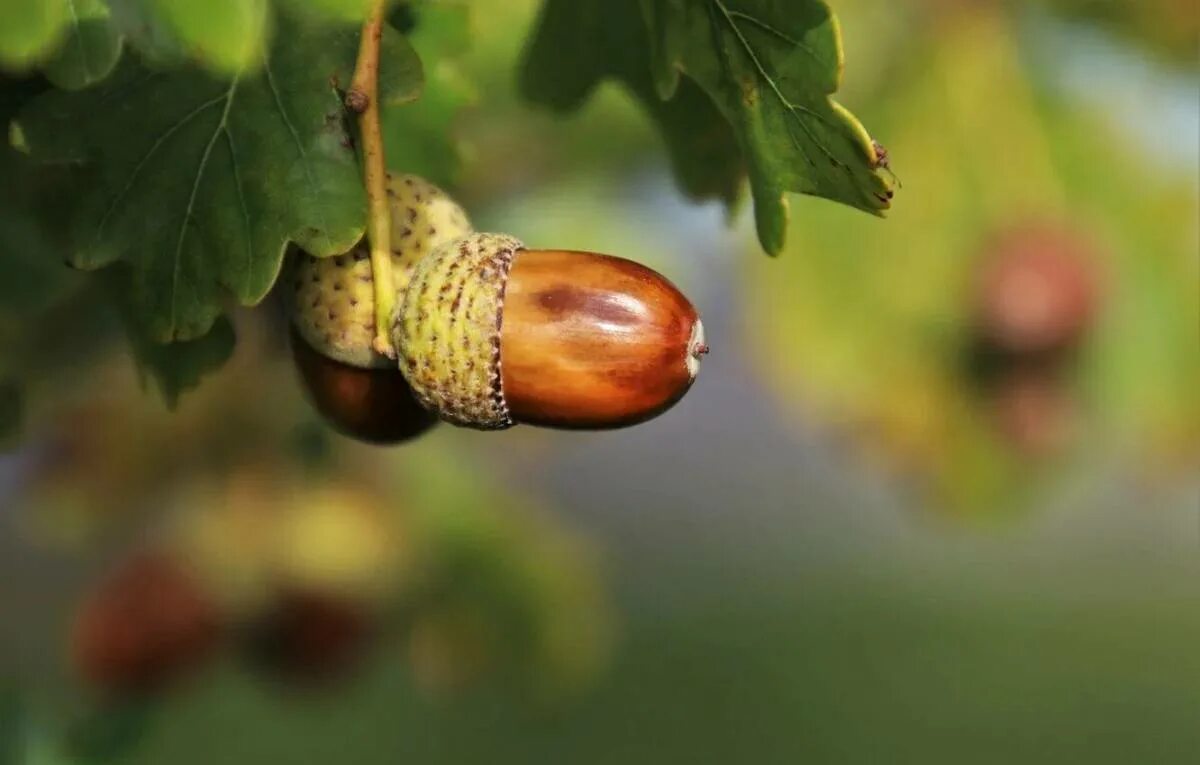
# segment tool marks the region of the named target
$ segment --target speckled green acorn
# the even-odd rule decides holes
[[[324,356],[358,368],[395,368],[395,361],[375,352],[372,343],[375,333],[375,316],[372,271],[368,246],[365,240],[348,253],[325,258],[301,255],[294,265],[291,315],[293,324],[300,337]],[[393,281],[399,295],[406,287],[414,266],[439,245],[470,233],[472,228],[463,209],[437,187],[422,178],[411,175],[388,175],[388,192],[391,209]]]
[[[302,254],[295,264],[291,309],[293,356],[302,382],[314,406],[333,428],[344,434],[371,443],[396,443],[414,438],[428,430],[437,420],[417,402],[396,363],[373,350],[375,331],[374,283],[368,246],[365,241],[347,254],[321,259]],[[387,182],[391,206],[393,281],[398,292],[407,286],[414,266],[437,245],[470,232],[471,228],[464,211],[441,190],[415,175],[390,175]]]
[[[481,429],[503,429],[519,422],[553,427],[599,429],[637,424],[665,411],[686,393],[698,373],[700,357],[708,351],[697,311],[675,286],[653,270],[624,259],[587,252],[528,250],[511,235],[478,233],[442,245],[418,263],[393,320],[392,335],[403,372],[419,402],[450,423]]]

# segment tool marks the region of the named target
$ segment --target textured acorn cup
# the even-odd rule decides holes
[[[313,348],[329,358],[360,368],[395,368],[395,361],[375,352],[373,345],[375,333],[375,310],[372,272],[368,245],[364,240],[348,253],[318,259],[301,252],[294,265],[291,304],[292,322],[300,336]],[[436,186],[417,176],[389,174],[387,188],[391,213],[393,280],[397,294],[403,294],[415,265],[437,246],[470,233],[472,228],[463,209]]]
[[[503,429],[518,422],[558,428],[603,429],[634,425],[664,412],[684,395],[696,378],[700,357],[708,351],[696,309],[671,283],[651,269],[621,258],[585,252],[526,250],[516,238],[498,234],[474,234],[442,246],[419,264],[393,324],[393,340],[400,354],[400,366],[421,403],[451,423],[482,429]]]
[[[291,340],[294,361],[313,406],[332,427],[344,435],[369,443],[382,444],[396,444],[412,439],[426,432],[437,423],[437,418],[418,403],[409,385],[398,368],[372,369],[355,367],[324,356],[312,348],[297,332],[293,330]]]

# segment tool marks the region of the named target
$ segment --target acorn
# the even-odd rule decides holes
[[[1052,370],[1032,367],[1011,370],[998,380],[990,392],[989,409],[996,432],[1017,452],[1029,458],[1048,457],[1060,453],[1070,442],[1075,433],[1078,418],[1077,403],[1069,387]]]
[[[301,253],[294,265],[290,312],[294,328],[300,337],[323,356],[357,368],[395,368],[395,361],[375,351],[372,342],[375,335],[375,306],[369,248],[364,240],[348,253],[320,259]],[[387,188],[391,210],[393,281],[398,294],[407,287],[413,267],[439,245],[470,233],[472,227],[463,209],[439,188],[418,176],[389,174]]]
[[[434,415],[418,403],[409,385],[398,368],[360,368],[323,356],[293,331],[292,344],[293,357],[304,387],[313,406],[333,428],[344,435],[372,444],[397,444],[416,438],[431,429],[438,421]]]
[[[215,605],[198,580],[179,559],[160,552],[142,552],[123,562],[81,605],[72,630],[70,652],[71,661],[84,682],[99,690],[121,695],[158,692],[198,667],[211,655],[222,632],[222,620]]]
[[[1008,230],[993,242],[980,274],[975,299],[976,319],[982,338],[999,352],[1015,356],[1057,356],[1077,347],[1094,320],[1100,293],[1095,257],[1087,241],[1077,233],[1054,225],[1034,224]]]
[[[509,235],[478,233],[441,245],[418,263],[394,317],[392,335],[401,368],[419,402],[445,420],[458,425],[487,430],[507,428],[518,422],[557,428],[606,429],[638,424],[667,410],[685,394],[696,378],[702,356],[709,351],[697,311],[675,286],[653,270],[621,258],[588,252],[526,249],[520,241]]]
[[[250,625],[244,646],[250,665],[264,674],[296,687],[325,686],[344,679],[360,666],[367,653],[374,629],[371,616],[361,605],[349,599],[322,592],[286,587],[278,593],[268,611]]]
[[[293,326],[292,351],[303,385],[315,409],[340,433],[369,443],[392,444],[416,438],[437,423],[436,418],[418,404],[394,360],[375,352],[373,345],[376,321],[372,270],[368,246],[365,241],[346,254],[320,259],[301,253],[295,262],[290,311]],[[393,284],[399,293],[407,287],[413,267],[435,247],[472,231],[464,210],[436,186],[414,175],[388,175],[388,192],[391,209]]]

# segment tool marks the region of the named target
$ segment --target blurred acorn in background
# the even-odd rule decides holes
[[[141,694],[159,691],[198,668],[211,655],[223,630],[222,620],[210,598],[182,561],[164,551],[141,551],[121,563],[81,604],[71,633],[70,660],[82,681],[95,689],[116,694]]]
[[[289,587],[277,592],[264,613],[248,626],[246,637],[246,653],[252,667],[289,684],[303,686],[322,685],[344,679],[359,665],[366,653],[376,627],[369,611],[361,604],[347,597]]]
[[[1079,406],[1067,382],[1050,370],[1032,368],[1010,371],[990,387],[988,399],[995,428],[1008,444],[1026,457],[1041,457],[1054,455],[1068,446],[1076,430]]]
[[[1100,291],[1097,261],[1091,245],[1084,236],[1065,227],[1040,223],[1017,226],[1004,231],[989,244],[982,260],[975,297],[974,313],[980,335],[1001,352],[1014,355],[1061,354],[1076,347],[1092,325],[1098,309]]]
[[[174,530],[175,541],[218,597],[237,629],[237,649],[251,668],[269,677],[299,686],[322,685],[346,678],[363,658],[382,617],[393,608],[402,609],[411,573],[411,546],[403,506],[388,503],[368,488],[347,486],[349,480],[282,474],[272,466],[247,467],[235,473],[218,489],[197,490],[184,504]]]
[[[1080,412],[1073,389],[1076,354],[1095,326],[1101,303],[1099,265],[1094,246],[1086,236],[1063,225],[1040,222],[1016,225],[1002,231],[989,242],[979,262],[973,302],[974,327],[970,363],[972,375],[985,400],[993,427],[1005,443],[1025,458],[1046,457],[1061,452],[1070,444]]]

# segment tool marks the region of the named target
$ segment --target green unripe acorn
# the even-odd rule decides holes
[[[373,273],[368,244],[364,241],[348,253],[328,258],[315,258],[302,253],[295,264],[291,306],[293,356],[302,382],[314,407],[338,432],[369,443],[398,443],[424,433],[437,420],[417,403],[395,361],[375,352],[376,320]],[[410,175],[389,175],[387,188],[391,210],[392,270],[393,285],[399,294],[406,288],[416,264],[438,245],[472,230],[464,212],[450,197],[426,180]]]
[[[296,333],[314,349],[329,358],[359,368],[395,368],[395,361],[375,351],[372,343],[376,333],[372,271],[368,244],[364,240],[348,253],[320,259],[302,253],[294,265],[291,316]],[[391,213],[393,280],[398,295],[405,290],[415,265],[439,245],[472,232],[471,225],[463,209],[439,188],[418,176],[389,174],[387,187]]]

